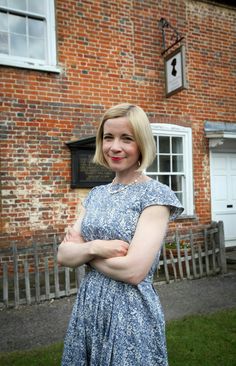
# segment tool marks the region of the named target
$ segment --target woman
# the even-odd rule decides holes
[[[113,183],[93,188],[86,199],[80,217],[58,248],[58,262],[64,266],[76,267],[86,263],[91,268],[82,283],[73,310],[65,342],[62,365],[93,366],[168,366],[166,347],[164,319],[159,299],[152,285],[152,279],[158,263],[161,246],[167,230],[169,218],[174,218],[182,212],[183,208],[172,191],[166,186],[144,175],[142,171],[151,164],[156,154],[156,148],[147,116],[140,107],[129,104],[122,104],[111,108],[105,113],[98,129],[94,162],[107,167],[115,172]]]

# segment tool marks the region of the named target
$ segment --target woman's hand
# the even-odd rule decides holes
[[[64,239],[58,248],[57,259],[59,264],[64,266],[73,268],[88,263],[95,258],[105,259],[113,257],[126,256],[128,249],[129,245],[125,242],[120,240],[94,240],[86,243],[82,236],[81,231],[81,226],[82,220],[85,214],[85,210],[83,209],[79,218],[76,222],[73,227],[69,227],[66,234]],[[75,245],[80,244],[82,245]]]
[[[127,242],[120,240],[96,240],[92,242],[91,250],[91,254],[95,257],[108,258],[126,256],[126,255],[128,251],[129,245]]]
[[[66,243],[71,242],[79,244],[83,242],[83,240],[80,234],[81,233],[79,233],[72,227],[68,227],[66,235],[63,240],[62,243]]]

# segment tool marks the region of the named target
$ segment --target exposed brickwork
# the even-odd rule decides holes
[[[210,223],[211,217],[209,159],[208,142],[204,136],[203,128],[205,120],[229,122],[235,122],[236,108],[236,80],[235,35],[236,9],[199,1],[172,0],[154,1],[150,0],[86,1],[67,1],[57,0],[56,4],[58,53],[59,66],[64,70],[61,74],[48,73],[0,66],[0,83],[2,139],[2,153],[1,166],[2,173],[1,188],[2,230],[0,247],[7,247],[12,240],[17,240],[24,245],[34,236],[43,236],[50,237],[55,233],[62,233],[66,226],[74,221],[82,198],[88,191],[70,189],[70,153],[64,142],[93,135],[101,115],[106,108],[117,103],[126,101],[138,104],[149,114],[151,122],[162,123],[170,123],[191,127],[193,132],[194,193],[196,219],[179,220],[176,225],[181,228]],[[163,56],[161,56],[162,40],[158,22],[161,17],[165,18],[185,36],[188,89],[165,99]],[[171,33],[167,29],[167,44],[171,41]]]

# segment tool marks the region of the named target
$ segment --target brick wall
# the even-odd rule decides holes
[[[171,123],[191,127],[193,132],[194,196],[196,218],[177,221],[177,226],[184,227],[195,226],[210,222],[210,187],[208,142],[204,136],[203,126],[205,120],[231,122],[235,122],[235,88],[236,82],[235,33],[236,9],[208,2],[177,0],[154,1],[150,0],[88,1],[67,1],[57,0],[56,16],[57,22],[58,62],[63,71],[59,74],[0,66],[0,95],[2,102],[2,115],[1,204],[2,213],[1,230],[1,247],[7,247],[13,239],[24,246],[33,237],[50,237],[55,233],[62,233],[67,225],[75,220],[81,201],[88,190],[71,190],[70,185],[70,153],[64,142],[94,135],[98,122],[104,110],[114,104],[126,101],[138,104],[149,114],[151,122],[162,123]],[[161,30],[157,27],[160,17],[166,18],[185,37],[188,89],[165,99]],[[171,42],[171,32],[167,29],[167,42]]]

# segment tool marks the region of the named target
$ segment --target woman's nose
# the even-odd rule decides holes
[[[121,146],[119,140],[115,139],[112,141],[111,148],[111,150],[115,151],[119,151],[121,150]]]

